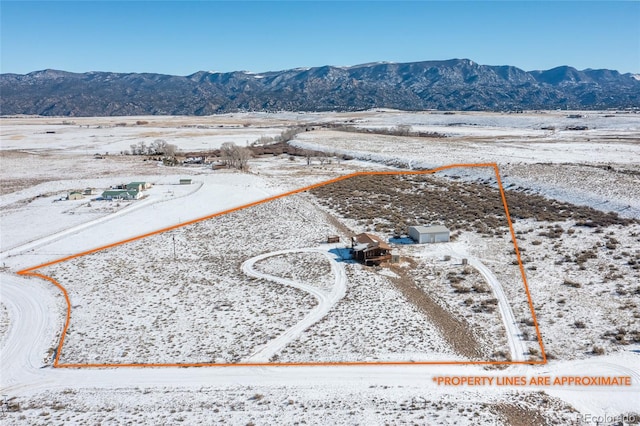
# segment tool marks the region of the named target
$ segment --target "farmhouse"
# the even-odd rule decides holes
[[[133,182],[126,184],[124,189],[129,190],[142,191],[150,188],[151,184],[148,182]]]
[[[409,227],[409,236],[417,243],[425,243],[448,242],[450,239],[450,233],[449,229],[444,226],[440,225],[434,226],[413,226]]]
[[[84,198],[83,194],[81,192],[75,191],[74,192],[70,192],[67,197],[68,200],[78,200]]]
[[[379,265],[382,261],[387,261],[391,259],[391,247],[379,237],[368,233],[362,233],[352,238],[352,243],[353,257],[366,265]]]
[[[133,190],[107,190],[102,193],[101,198],[108,200],[131,200],[138,199],[140,195],[139,191]]]

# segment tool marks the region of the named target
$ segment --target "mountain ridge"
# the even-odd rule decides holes
[[[546,70],[525,71],[513,66],[481,65],[469,59],[452,59],[443,61],[426,61],[405,63],[379,62],[344,67],[326,66],[262,72],[237,71],[223,72],[198,71],[186,76],[151,73],[119,73],[96,71],[78,73],[49,69],[23,74],[0,74],[0,115],[116,116],[133,115],[199,115],[243,111],[350,111],[377,108],[390,108],[404,110],[462,110],[495,111],[526,109],[587,109],[632,108],[640,106],[640,83],[636,75],[605,69],[586,69],[581,71],[566,65]]]

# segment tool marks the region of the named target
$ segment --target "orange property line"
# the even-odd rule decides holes
[[[540,346],[543,362],[546,363],[547,359],[538,323],[529,289],[527,280],[519,249],[517,244],[516,235],[514,231],[508,208],[506,199],[497,164],[494,164],[494,168],[497,181],[504,207],[513,243],[525,289],[536,332],[537,339]]]
[[[399,171],[383,171],[357,172],[346,175],[270,197],[182,223],[163,228],[137,236],[41,264],[16,272],[20,275],[33,276],[52,282],[64,295],[67,306],[66,320],[62,331],[53,365],[57,368],[111,368],[134,367],[254,367],[277,366],[344,366],[399,365],[511,365],[524,364],[528,365],[547,364],[547,359],[544,347],[518,246],[498,168],[497,163],[485,163],[481,164],[455,164],[427,170]],[[406,361],[344,362],[303,362],[281,363],[227,363],[223,364],[211,363],[160,363],[138,364],[133,363],[119,364],[60,364],[59,362],[66,334],[69,327],[71,314],[71,305],[67,290],[53,278],[33,271],[73,259],[186,226],[282,198],[355,177],[360,176],[383,175],[417,175],[432,174],[440,171],[457,168],[477,168],[488,167],[493,168],[502,200],[523,282],[542,355],[542,361],[420,361],[416,362]]]
[[[56,368],[111,368],[115,367],[120,368],[180,368],[203,367],[305,367],[328,366],[371,366],[375,365],[398,366],[415,365],[413,366],[436,365],[468,365],[472,364],[477,365],[545,365],[547,361],[538,360],[536,361],[417,361],[413,362],[409,361],[348,361],[326,362],[253,363],[162,363],[140,364],[131,363],[115,364],[63,364],[55,365]]]

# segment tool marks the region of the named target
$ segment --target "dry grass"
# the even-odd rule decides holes
[[[417,307],[440,331],[447,342],[453,349],[457,353],[468,359],[486,359],[489,355],[484,353],[475,335],[471,331],[470,325],[462,318],[454,316],[451,312],[438,304],[429,294],[416,284],[412,276],[402,268],[393,266],[393,270],[400,278],[391,278],[391,281],[394,285],[408,301]]]
[[[477,182],[463,182],[426,175],[414,176],[369,176],[359,176],[314,189],[313,193],[323,205],[330,208],[343,218],[354,219],[378,232],[393,234],[405,234],[409,225],[419,223],[443,223],[452,230],[472,231],[488,236],[501,235],[507,232],[507,223],[501,198],[493,180],[487,179]],[[625,225],[635,222],[631,219],[620,218],[616,213],[605,213],[588,207],[578,206],[519,191],[507,190],[506,195],[512,219],[534,219],[540,221],[557,221],[574,220],[580,226],[600,227],[614,224]],[[557,236],[555,228],[552,235]]]
[[[272,339],[300,320],[318,303],[304,292],[267,281],[249,279],[240,270],[241,263],[252,256],[281,249],[312,246],[337,230],[323,223],[315,209],[294,196],[250,208],[85,256],[47,268],[47,272],[68,289],[73,307],[71,322],[61,359],[63,363],[96,363],[218,362],[239,362],[258,346]],[[311,279],[328,270],[325,259],[323,266]],[[312,231],[305,227],[309,221],[317,224]]]
[[[300,282],[323,289],[330,290],[334,283],[334,277],[329,263],[325,257],[319,253],[290,253],[269,257],[260,261],[255,264],[255,269],[263,273],[291,280],[295,282]]]

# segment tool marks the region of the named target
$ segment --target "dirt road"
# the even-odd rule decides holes
[[[317,299],[318,305],[299,322],[255,352],[243,362],[249,363],[262,362],[269,362],[270,358],[292,341],[298,338],[302,332],[324,317],[337,302],[345,295],[347,282],[346,273],[343,265],[337,261],[335,256],[330,253],[325,249],[319,248],[310,248],[308,249],[294,249],[271,252],[254,257],[244,262],[242,268],[244,273],[253,277],[273,281],[283,285],[294,287],[310,294]],[[259,272],[254,268],[255,262],[271,257],[291,253],[319,253],[325,256],[331,265],[331,269],[335,279],[332,289],[327,291],[314,286]]]

